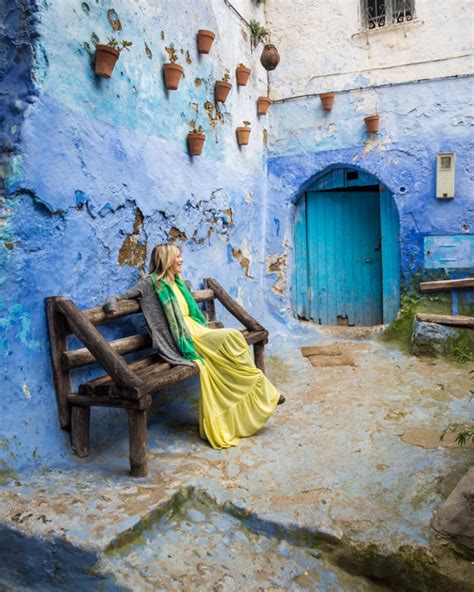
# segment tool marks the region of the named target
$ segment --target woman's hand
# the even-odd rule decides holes
[[[114,310],[113,310],[106,312],[107,317],[112,318],[116,317],[118,314],[118,312]]]

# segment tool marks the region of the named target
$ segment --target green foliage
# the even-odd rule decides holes
[[[169,62],[173,63],[177,62],[178,58],[178,56],[175,48],[173,44],[169,44],[171,45],[167,47],[165,47],[166,53],[167,51]]]
[[[243,123],[245,127],[249,127],[251,124],[251,122],[249,121],[245,121],[247,120],[243,121]]]
[[[230,74],[229,70],[226,69],[224,74],[222,78],[222,81],[227,82],[230,80]]]
[[[252,19],[249,24],[251,32],[256,42],[265,41],[265,38],[268,33],[266,29],[259,22],[254,19]]]
[[[119,41],[115,38],[111,36],[108,40],[107,45],[115,49],[120,53],[121,51],[126,50],[128,51],[131,46],[132,46],[133,42],[126,40]]]
[[[466,424],[461,424],[456,423],[448,425],[443,431],[440,436],[440,441],[443,441],[446,433],[452,433],[456,434],[456,441],[460,446],[464,446],[470,441],[474,443],[474,426]]]

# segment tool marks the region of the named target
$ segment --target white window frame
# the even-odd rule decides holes
[[[360,0],[361,13],[362,29],[368,31],[374,31],[381,30],[386,28],[413,21],[415,18],[415,0],[375,0],[379,3],[383,2],[385,7],[385,15],[369,15],[368,6],[369,0]],[[407,9],[410,13],[409,17],[403,15]],[[378,24],[378,22],[383,22],[383,24]]]

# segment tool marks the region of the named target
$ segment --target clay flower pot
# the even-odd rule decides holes
[[[370,133],[374,133],[378,132],[379,128],[380,119],[380,115],[376,114],[363,118],[368,132]]]
[[[269,107],[270,106],[272,102],[270,98],[265,96],[262,96],[257,98],[257,111],[258,115],[263,115],[267,114]]]
[[[120,55],[119,51],[114,48],[107,45],[99,44],[96,45],[95,66],[95,74],[101,77],[110,78],[116,63]]]
[[[326,92],[328,93],[323,93],[319,95],[322,105],[322,106],[325,111],[329,111],[332,110],[334,102],[335,94],[334,92]]]
[[[209,30],[198,30],[197,36],[198,46],[198,52],[201,54],[209,54],[212,44],[215,38],[215,33]]]
[[[236,68],[236,72],[237,84],[240,86],[246,86],[248,82],[251,71],[251,70],[242,64]]]
[[[190,132],[187,137],[189,150],[190,155],[195,156],[200,155],[206,138],[205,134],[201,132]]]
[[[249,127],[237,127],[236,130],[237,136],[237,140],[239,145],[248,145],[251,128]]]
[[[225,102],[232,87],[232,84],[226,81],[222,80],[218,80],[215,84],[215,100],[219,102]]]
[[[267,70],[274,70],[277,66],[280,60],[280,56],[275,46],[271,44],[265,44],[260,60],[263,67]]]
[[[175,90],[178,88],[180,80],[184,72],[182,66],[176,63],[167,63],[163,65],[165,88],[169,90]]]

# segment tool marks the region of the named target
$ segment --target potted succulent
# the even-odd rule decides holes
[[[236,71],[237,84],[240,86],[246,86],[248,82],[251,71],[251,70],[242,63],[241,63],[237,66]]]
[[[375,133],[379,131],[380,115],[378,114],[374,114],[364,118],[364,121],[368,132],[371,133]]]
[[[196,127],[194,121],[192,128],[187,137],[189,150],[190,155],[195,156],[200,155],[202,151],[203,145],[205,141],[206,137],[202,126]]]
[[[117,60],[124,49],[128,51],[133,42],[125,40],[119,42],[113,37],[108,39],[107,44],[97,44],[96,47],[95,64],[94,69],[96,75],[101,77],[110,78],[111,76]]]
[[[335,94],[334,92],[327,92],[319,95],[322,104],[323,110],[328,111],[332,110],[334,102]]]
[[[270,106],[272,102],[270,98],[266,96],[259,96],[257,100],[257,111],[258,115],[263,115],[267,114],[269,107]]]
[[[243,121],[244,127],[237,127],[236,129],[238,144],[241,145],[248,145],[249,141],[250,131],[251,133],[250,122],[248,121]]]
[[[209,54],[212,44],[215,38],[215,33],[209,30],[200,29],[202,30],[198,30],[197,36],[198,46],[198,52],[202,54]]]
[[[230,75],[227,69],[221,81],[220,80],[216,81],[215,86],[215,100],[219,102],[225,102],[232,87],[232,85],[229,81],[230,79]]]
[[[178,88],[179,84],[181,78],[184,73],[184,70],[181,65],[177,63],[178,57],[175,49],[172,43],[169,47],[165,47],[166,52],[168,53],[169,63],[165,63],[163,66],[164,77],[165,87],[168,90],[175,90]]]

